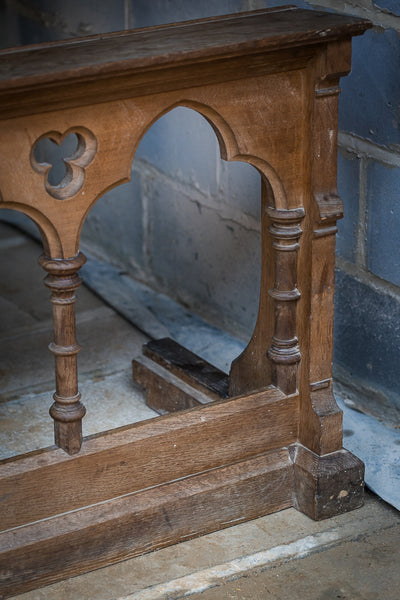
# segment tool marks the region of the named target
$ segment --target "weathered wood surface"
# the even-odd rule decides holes
[[[360,507],[363,503],[364,471],[364,463],[348,451],[344,449],[320,457],[299,444],[295,444],[290,451],[294,466],[294,506],[315,520],[325,519]]]
[[[144,355],[179,377],[184,381],[208,394],[213,396],[215,400],[229,397],[228,388],[229,383],[227,375],[191,351],[169,338],[164,338],[149,342],[144,346],[143,351]]]
[[[199,535],[227,527],[233,523],[237,523],[293,505],[292,504],[293,471],[287,448],[275,451],[227,466],[208,471],[181,481],[177,481],[133,494],[75,512],[0,534],[0,569],[5,575],[0,585],[0,594],[18,593],[149,551]],[[10,576],[10,564],[13,572]]]
[[[272,449],[279,448],[297,441],[298,395],[286,397],[277,389],[268,389],[246,397],[213,403],[198,409],[158,418],[117,429],[108,433],[86,438],[79,454],[70,457],[61,450],[51,449],[0,462],[1,516],[1,527],[5,529],[92,504],[244,459]]]
[[[119,32],[0,51],[0,91],[12,88],[25,88],[59,81],[92,79],[120,75],[126,76],[141,69],[153,70],[166,69],[182,64],[192,64],[203,60],[212,61],[257,53],[326,42],[363,33],[366,27],[366,21],[362,19],[324,12],[300,10],[294,7],[283,7],[248,12],[135,30],[128,32]]]
[[[132,374],[134,383],[139,385],[145,393],[146,404],[161,415],[188,409],[207,404],[216,400],[215,395],[210,395],[202,391],[197,387],[193,387],[185,381],[185,379],[175,375],[170,371],[145,356],[139,356],[132,360]]]

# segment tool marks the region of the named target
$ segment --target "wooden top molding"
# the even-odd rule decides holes
[[[64,94],[67,87],[71,88],[67,96],[81,97],[81,103],[86,103],[82,85],[90,83],[98,83],[102,80],[113,80],[117,86],[117,80],[133,78],[144,72],[151,75],[151,79],[157,87],[157,80],[168,70],[202,64],[215,65],[215,62],[257,55],[278,50],[309,46],[361,34],[371,25],[367,20],[323,12],[303,10],[292,6],[279,8],[266,9],[142,29],[105,34],[44,44],[7,49],[0,52],[0,114],[6,111],[10,117],[10,102],[18,99],[19,107],[14,107],[16,114],[24,114],[21,102],[23,96],[38,87],[51,90],[52,96],[37,111],[49,110],[57,105],[55,94]],[[32,112],[32,98],[25,112]],[[147,88],[140,93],[150,93],[154,90]],[[175,89],[180,85],[175,78]]]

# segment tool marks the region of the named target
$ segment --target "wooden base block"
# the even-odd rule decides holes
[[[228,391],[229,383],[229,376],[170,338],[151,341],[143,346],[143,356],[136,357],[132,362],[133,379],[146,391],[146,404],[160,414],[165,414],[199,406],[229,397]]]
[[[143,354],[175,375],[190,385],[212,397],[216,400],[229,397],[229,378],[227,374],[170,338],[164,338],[155,340],[149,342],[143,346]]]
[[[54,421],[54,434],[55,444],[60,448],[61,448],[70,455],[78,454],[82,444],[82,419],[70,422],[66,422]]]
[[[317,455],[299,444],[295,444],[291,449],[291,454],[294,466],[295,498],[294,507],[315,520],[322,520],[363,506],[364,490],[364,465],[362,461],[345,449],[322,456]]]
[[[215,398],[211,397],[196,389],[164,368],[145,356],[136,357],[132,362],[133,381],[142,387],[146,394],[146,404],[160,415],[166,414],[200,406],[213,402]]]

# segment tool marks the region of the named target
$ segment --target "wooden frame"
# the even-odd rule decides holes
[[[55,424],[55,447],[2,461],[0,472],[2,508],[0,541],[1,589],[4,596],[17,593],[247,519],[294,505],[317,520],[362,505],[363,464],[342,447],[342,415],[333,398],[331,376],[335,232],[343,208],[336,190],[337,105],[339,78],[350,71],[351,36],[361,34],[370,24],[359,19],[286,7],[109,35],[3,51],[0,56],[0,207],[16,209],[33,218],[42,233],[44,253],[39,262],[48,273],[45,282],[52,292],[55,338],[50,347],[56,362],[56,391],[50,412]],[[129,180],[134,153],[145,132],[162,115],[177,106],[186,106],[204,115],[217,134],[223,159],[249,162],[262,176],[262,265],[260,311],[253,336],[246,350],[234,361],[226,384],[227,398],[199,384],[159,356],[134,361],[134,371],[157,403],[174,398],[194,408],[87,438],[82,445],[81,424],[85,411],[78,392],[74,304],[80,279],[77,273],[85,259],[79,251],[80,230],[89,209],[107,190]],[[79,138],[76,152],[66,160],[67,173],[59,187],[48,181],[49,166],[35,160],[35,144],[45,136],[59,143],[72,131]],[[163,391],[158,397],[152,386],[155,381]]]

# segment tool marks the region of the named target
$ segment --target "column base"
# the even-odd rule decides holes
[[[80,450],[82,443],[82,420],[78,420],[71,422],[66,422],[54,421],[54,430],[55,444],[60,448],[64,450],[67,454],[72,455],[77,454]]]
[[[364,500],[364,465],[362,461],[345,449],[322,456],[318,456],[300,444],[295,444],[289,449],[294,466],[294,499],[293,506],[314,520],[322,520],[361,507]]]

